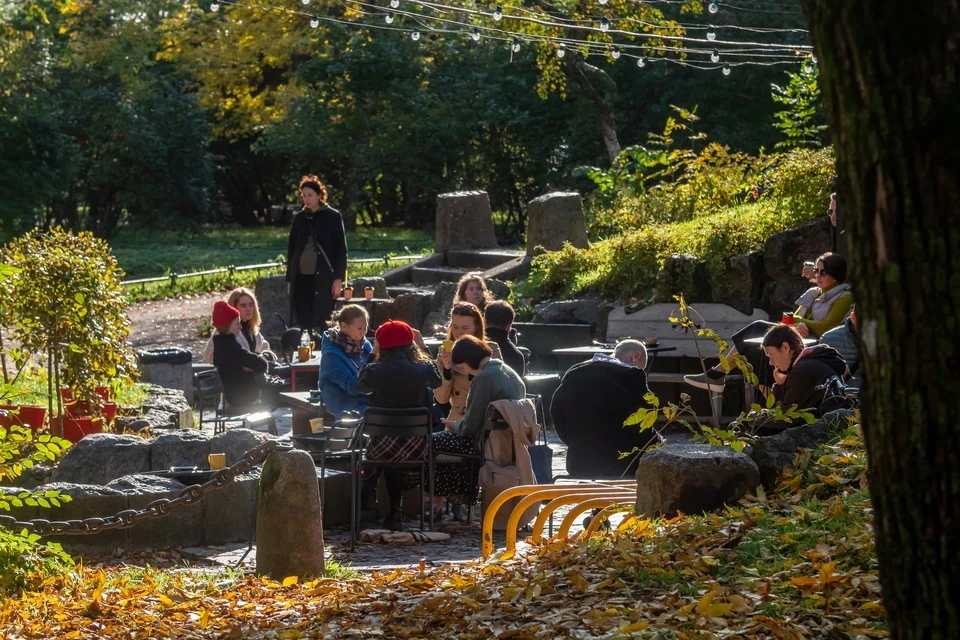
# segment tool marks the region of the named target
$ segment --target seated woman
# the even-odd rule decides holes
[[[853,298],[850,285],[845,282],[847,271],[846,259],[840,254],[825,253],[816,260],[815,275],[818,286],[807,290],[796,302],[798,306],[792,317],[798,332],[802,337],[818,336],[842,323],[853,304]],[[693,386],[717,392],[723,391],[725,370],[733,371],[738,358],[742,358],[751,365],[758,378],[758,386],[765,394],[774,381],[773,372],[758,345],[746,342],[747,339],[763,337],[775,323],[757,320],[731,336],[734,347],[719,364],[702,374],[684,376],[684,381]]]
[[[369,319],[366,309],[362,306],[355,304],[344,305],[333,317],[334,325],[324,333],[321,342],[321,357],[318,383],[325,409],[338,420],[345,411],[361,412],[368,406],[369,396],[365,393],[358,391],[356,386],[360,370],[367,362],[373,346],[366,338]]]
[[[459,280],[457,286],[457,292],[453,304],[453,308],[459,303],[466,302],[472,304],[478,308],[482,313],[488,303],[494,300],[493,294],[489,291],[483,278],[479,273],[468,273]]]
[[[843,324],[824,333],[820,339],[820,343],[830,346],[837,350],[849,368],[849,375],[845,381],[848,386],[860,387],[864,379],[859,370],[859,358],[857,349],[858,337],[858,327],[855,310],[851,311]]]
[[[355,389],[361,393],[371,393],[369,407],[392,408],[430,407],[430,390],[441,385],[440,375],[429,356],[415,344],[413,330],[405,322],[390,320],[376,330],[375,362],[369,363],[360,370]],[[369,459],[393,462],[423,459],[426,453],[426,439],[421,437],[374,436],[370,439],[366,454]],[[384,526],[395,531],[402,530],[402,490],[419,485],[419,472],[400,469],[383,469],[390,502],[388,514],[384,521]],[[376,469],[363,480],[367,500],[374,497],[380,469]]]
[[[212,337],[213,345],[213,360],[223,386],[227,406],[233,414],[247,411],[260,400],[263,390],[267,385],[265,374],[268,369],[267,360],[262,356],[243,348],[238,339],[241,329],[240,312],[225,301],[220,300],[215,303],[211,321],[217,333]]]
[[[779,404],[788,407],[794,405],[803,410],[808,410],[820,417],[820,407],[825,391],[815,389],[833,376],[843,376],[848,367],[838,352],[830,346],[820,344],[805,348],[800,334],[794,326],[779,324],[773,326],[765,335],[762,342],[762,348],[772,368],[775,382],[771,391]],[[772,435],[794,425],[788,422],[768,420],[755,423],[756,435]]]
[[[268,361],[275,362],[279,359],[270,349],[269,343],[260,332],[261,318],[258,303],[254,293],[249,289],[242,286],[231,291],[226,302],[240,312],[240,329],[236,338],[241,347],[256,354],[264,356]],[[213,334],[202,351],[202,360],[209,364],[214,364],[213,348]]]
[[[452,420],[457,420],[463,417],[471,382],[470,376],[452,363],[451,352],[441,347],[437,360],[437,368],[442,373],[443,383],[435,392],[436,403],[449,405],[449,411],[446,417]],[[470,303],[454,304],[451,314],[451,319],[447,332],[448,344],[453,343],[465,336],[470,335],[487,343],[495,359],[500,359],[500,351],[497,345],[486,340],[484,320],[478,308]]]
[[[495,400],[520,400],[526,398],[526,390],[522,378],[502,361],[495,359],[488,344],[472,335],[465,335],[456,342],[450,355],[453,365],[459,367],[466,375],[473,376],[462,419],[444,419],[447,430],[434,435],[433,447],[435,452],[479,454],[487,406]],[[477,479],[467,464],[436,464],[435,494],[439,496],[464,496],[471,505],[475,501]]]

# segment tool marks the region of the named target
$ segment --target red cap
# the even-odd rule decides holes
[[[214,327],[219,328],[230,324],[232,321],[240,316],[239,311],[224,300],[218,300],[214,306],[212,317],[212,323]]]
[[[414,340],[414,334],[412,328],[402,321],[390,320],[383,324],[376,330],[375,337],[377,342],[382,349],[386,349],[406,346],[412,344]]]

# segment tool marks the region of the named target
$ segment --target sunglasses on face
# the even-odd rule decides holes
[[[829,275],[827,271],[824,269],[814,269],[814,273],[818,276],[825,276]]]

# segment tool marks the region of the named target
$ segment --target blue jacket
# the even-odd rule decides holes
[[[360,355],[349,355],[331,341],[325,332],[321,342],[321,360],[318,384],[326,410],[339,419],[344,411],[356,411],[362,413],[369,403],[369,396],[357,391],[356,384],[361,367],[366,363],[373,346],[369,341],[365,341]]]

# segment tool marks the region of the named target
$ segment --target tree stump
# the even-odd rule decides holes
[[[529,202],[527,206],[526,254],[532,256],[545,251],[555,251],[561,249],[565,241],[569,241],[574,247],[588,248],[588,241],[581,197],[577,192],[556,192],[541,196]]]
[[[488,194],[483,191],[466,191],[440,194],[437,199],[435,253],[441,253],[452,250],[489,249],[498,248],[492,217]]]

